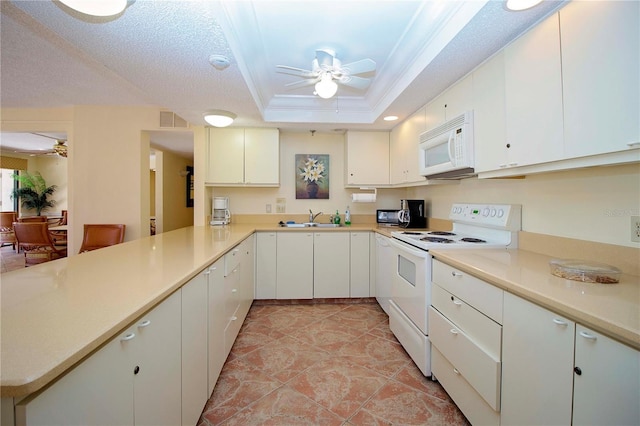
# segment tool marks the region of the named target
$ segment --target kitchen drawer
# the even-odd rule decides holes
[[[432,370],[435,377],[441,384],[472,425],[500,425],[500,413],[492,409],[486,402],[474,389],[451,363],[439,352],[437,348],[432,347]]]
[[[500,403],[501,362],[474,343],[472,339],[431,306],[429,310],[430,338],[432,343],[459,372],[488,404],[492,409],[499,411]]]
[[[239,315],[237,309],[230,318],[224,332],[224,340],[225,354],[225,358],[228,356],[243,323],[243,319]]]
[[[498,323],[502,324],[503,301],[504,293],[502,290],[479,279],[435,259],[433,260],[432,280],[433,282],[489,317]]]
[[[225,268],[225,277],[229,275],[239,264],[242,257],[241,254],[241,248],[239,244],[224,256]]]
[[[224,294],[225,306],[225,315],[227,320],[234,315],[241,301],[240,286],[241,285],[240,278],[240,266],[236,266],[228,275],[224,277],[224,284],[225,290]]]
[[[496,359],[501,359],[501,354],[502,327],[497,323],[474,308],[445,290],[438,285],[432,284],[432,306],[457,326],[479,346],[486,352]]]
[[[430,357],[430,352],[431,346],[428,339],[398,307],[393,301],[390,301],[389,308],[389,326],[392,332],[421,371],[424,376],[431,376]]]

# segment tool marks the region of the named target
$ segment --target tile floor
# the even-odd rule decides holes
[[[440,385],[423,376],[389,330],[387,316],[377,304],[259,305],[257,301],[252,307],[220,375],[217,385],[202,414],[198,426],[227,425],[469,425],[467,421]]]
[[[0,273],[8,272],[17,269],[24,269],[24,253],[17,254],[11,246],[3,246],[0,250],[0,262],[1,266]]]

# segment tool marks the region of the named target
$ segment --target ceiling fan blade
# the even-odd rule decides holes
[[[354,75],[375,71],[376,69],[376,63],[370,58],[365,59],[342,65],[341,68],[345,74]]]
[[[290,88],[288,89],[293,89],[314,85],[319,80],[316,78],[312,78],[314,79],[308,79],[286,84],[285,87]]]
[[[316,49],[316,58],[318,63],[320,67],[326,70],[332,68],[334,65],[335,54],[333,51],[326,49]]]
[[[279,65],[275,66],[281,70],[277,72],[303,77],[303,78],[307,78],[316,77],[316,73],[312,71],[293,67],[281,65]]]
[[[365,78],[354,76],[348,75],[350,76],[344,76],[338,79],[337,78],[337,82],[345,86],[352,87],[358,89],[364,89],[368,88],[371,82],[371,78]]]

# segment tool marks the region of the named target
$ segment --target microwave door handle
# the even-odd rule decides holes
[[[454,140],[455,130],[453,130],[449,133],[448,144],[448,153],[451,164],[456,165],[454,153],[454,149],[455,149],[453,142]]]

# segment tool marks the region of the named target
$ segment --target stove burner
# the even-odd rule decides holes
[[[450,236],[455,236],[456,234],[452,232],[446,231],[433,231],[428,233],[431,235]]]
[[[438,243],[454,243],[454,240],[448,239],[447,238],[433,237],[432,237],[427,236],[420,239],[422,241]]]
[[[409,235],[422,235],[422,232],[415,232],[409,231],[406,231],[402,232],[402,234]]]
[[[481,239],[476,238],[466,237],[467,238],[462,238],[460,241],[468,242],[473,243],[486,243],[486,241]]]

